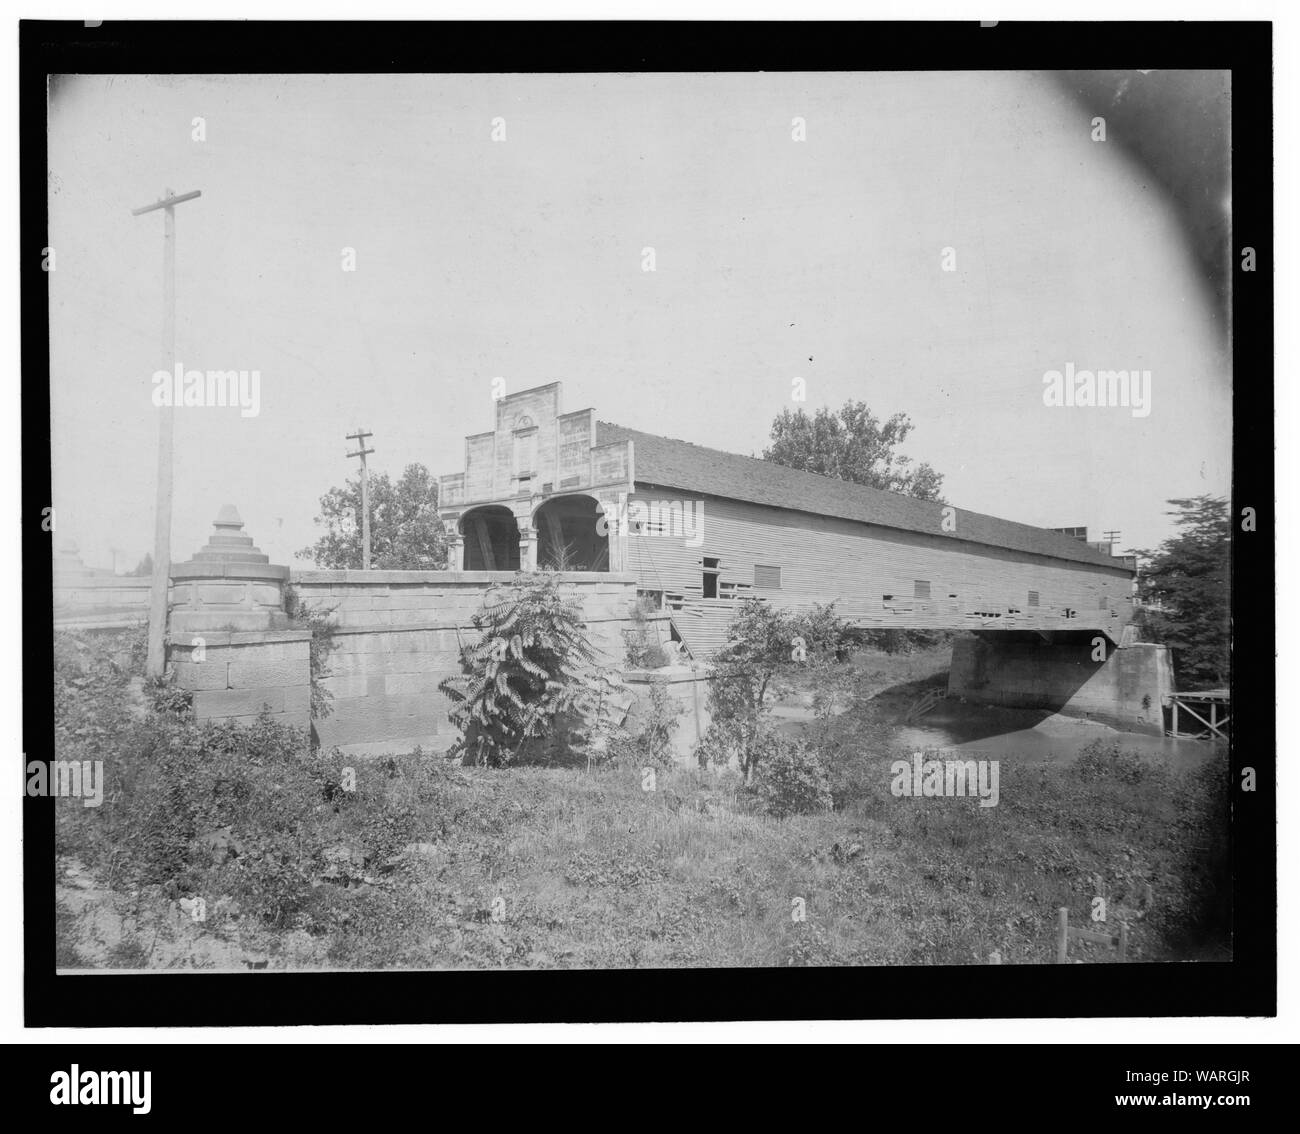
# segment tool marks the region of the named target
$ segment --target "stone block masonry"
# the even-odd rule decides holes
[[[242,724],[252,723],[265,707],[278,722],[306,729],[310,721],[310,631],[294,630],[232,633],[204,631],[177,638],[174,634],[169,643],[169,656],[178,685],[191,691],[194,714],[197,720],[232,720]],[[201,646],[193,645],[195,637],[201,639]]]
[[[513,572],[464,571],[312,571],[294,571],[290,581],[305,606],[329,612],[337,627],[323,685],[333,696],[331,715],[315,724],[322,745],[360,756],[408,751],[418,745],[427,750],[446,751],[458,736],[447,716],[452,704],[437,688],[444,679],[460,672],[460,648],[477,638],[471,622],[492,586],[511,583]],[[630,575],[574,572],[560,575],[561,585],[580,599],[590,639],[604,665],[621,669],[625,656],[624,630],[632,627],[631,610],[636,598],[636,579]]]
[[[1052,640],[1009,632],[991,632],[981,636],[955,641],[949,680],[949,694],[981,703],[1040,709],[1094,719],[1123,730],[1156,735],[1164,735],[1163,705],[1174,688],[1169,650],[1163,645],[1139,644],[1123,647],[1104,644],[1104,661],[1096,658],[1097,647],[1091,635],[1051,635]]]
[[[178,685],[190,691],[195,719],[202,721],[229,721],[250,725],[264,710],[280,723],[306,730],[311,724],[310,630],[288,628],[281,590],[289,569],[272,564],[241,531],[244,526],[233,506],[226,505],[218,515],[210,541],[191,560],[175,565],[172,574],[172,606],[169,619],[168,659]]]
[[[148,577],[119,576],[110,571],[87,567],[81,559],[76,541],[65,537],[60,540],[53,560],[53,622],[56,630],[93,630],[127,628],[143,625],[147,621],[150,581]]]
[[[636,735],[651,723],[650,687],[657,684],[668,694],[669,713],[675,713],[676,726],[671,732],[671,746],[675,761],[680,765],[693,766],[698,762],[695,750],[711,723],[711,714],[708,707],[709,675],[705,669],[684,665],[676,665],[654,670],[628,670],[622,676],[635,697],[624,726],[630,734]]]
[[[263,710],[282,723],[305,729],[314,724],[320,744],[357,756],[406,752],[416,747],[445,752],[457,738],[448,716],[451,704],[438,685],[460,671],[460,652],[478,635],[471,623],[492,587],[512,583],[515,573],[490,571],[299,571],[291,579],[303,605],[329,614],[337,627],[321,685],[333,696],[330,716],[311,722],[310,630],[289,625],[282,598],[290,570],[270,563],[241,532],[243,524],[233,506],[224,507],[207,546],[173,570],[173,601],[169,629],[169,660],[179,685],[190,691],[196,718],[252,723]],[[1123,729],[1162,734],[1164,705],[1174,688],[1168,650],[1159,645],[1118,645],[1099,631],[989,631],[955,642],[949,693],[988,703],[1035,708],[1096,718]],[[561,587],[580,601],[589,638],[603,666],[623,671],[629,637],[663,642],[665,626],[637,612],[637,575],[573,571],[559,575]],[[684,667],[624,675],[634,697],[627,725],[633,733],[645,719],[650,684],[661,684],[682,713],[675,741],[678,759],[686,760],[708,724],[706,674]]]

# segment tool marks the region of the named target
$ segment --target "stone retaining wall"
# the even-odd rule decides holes
[[[1174,688],[1171,662],[1167,646],[1143,643],[1120,648],[1104,643],[1105,661],[1094,660],[1095,643],[1085,635],[1076,641],[1030,642],[1009,633],[955,640],[949,679],[949,693],[981,703],[1040,709],[1094,719],[1124,730],[1155,735],[1164,734],[1163,704]]]
[[[309,722],[311,694],[309,652],[311,633],[303,630],[224,632],[204,630],[170,641],[169,654],[178,684],[191,691],[194,714],[197,720],[229,720],[242,725],[251,724],[264,709],[281,723],[306,728]]]
[[[290,581],[305,607],[329,612],[338,626],[323,685],[333,696],[333,713],[315,724],[322,746],[339,746],[345,753],[361,755],[408,751],[417,746],[442,752],[457,736],[447,716],[451,703],[437,687],[447,677],[460,672],[459,647],[477,637],[470,622],[491,586],[511,583],[512,572],[326,571],[293,571]],[[589,636],[604,665],[621,668],[625,654],[623,630],[631,626],[630,611],[637,595],[634,575],[569,573],[561,575],[561,585],[581,598]]]

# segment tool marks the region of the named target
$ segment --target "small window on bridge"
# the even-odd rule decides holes
[[[931,585],[929,580],[914,580],[914,599],[923,599],[928,600],[931,596]]]
[[[1028,598],[1027,605],[1031,607],[1039,607],[1039,592],[1032,590],[1028,592]]]
[[[756,564],[754,568],[754,587],[770,589],[781,589],[781,568],[777,566],[760,565]]]

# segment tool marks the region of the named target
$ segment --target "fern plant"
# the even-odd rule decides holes
[[[588,639],[579,599],[561,593],[559,579],[553,572],[521,573],[508,585],[492,587],[472,621],[479,640],[461,646],[461,674],[445,679],[438,687],[454,702],[448,717],[463,734],[448,753],[470,763],[498,767],[520,762],[554,762],[558,743],[578,750],[570,754],[587,758],[583,748],[599,730],[584,725],[594,709],[598,722],[609,679],[597,666],[597,656]]]

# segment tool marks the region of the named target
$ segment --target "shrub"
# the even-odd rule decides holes
[[[157,677],[146,680],[143,688],[151,711],[164,715],[178,717],[189,717],[192,706],[192,691],[176,686],[174,673],[169,673],[164,677]]]
[[[496,767],[525,762],[553,763],[574,757],[588,759],[588,749],[600,750],[604,738],[606,701],[614,680],[597,669],[595,652],[588,641],[579,600],[562,594],[557,574],[545,571],[519,574],[509,585],[491,588],[473,622],[480,639],[461,648],[462,674],[443,681],[439,687],[455,704],[448,716],[463,735],[448,752],[476,764]]]
[[[647,612],[643,602],[638,601],[630,611],[632,628],[624,631],[626,663],[630,669],[652,669],[668,665],[668,656],[658,642],[651,640],[647,621],[645,616]]]
[[[702,764],[727,765],[734,759],[748,783],[760,762],[771,729],[767,695],[796,673],[810,671],[825,677],[848,631],[834,613],[833,605],[815,606],[808,613],[795,614],[758,599],[744,600],[730,627],[727,645],[713,656],[709,693],[710,725],[697,750]]]
[[[325,608],[307,607],[294,587],[287,585],[284,589],[285,612],[291,624],[310,631],[309,662],[311,684],[310,715],[313,721],[326,719],[332,712],[333,694],[323,685],[323,680],[331,675],[328,660],[330,653],[337,648],[336,633],[339,626],[332,616],[336,607]]]
[[[897,727],[889,722],[875,704],[868,700],[855,700],[843,714],[821,716],[811,728],[809,737],[825,768],[835,810],[841,811],[870,804],[881,804],[890,799],[890,766],[898,754],[894,749]]]
[[[615,738],[611,746],[611,760],[621,765],[634,768],[653,767],[660,769],[672,768],[674,761],[673,736],[679,725],[684,708],[675,701],[664,684],[656,682],[649,685],[644,703],[644,715],[641,730],[633,737],[625,733]]]
[[[730,625],[728,643],[713,656],[708,696],[711,723],[697,750],[702,764],[727,765],[734,760],[748,783],[761,758],[763,736],[770,716],[766,701],[768,689],[799,653],[792,614],[759,599],[746,599]]]
[[[356,792],[336,792],[344,759],[337,751],[311,752],[305,731],[284,726],[264,714],[247,728],[231,723],[200,723],[175,715],[167,684],[154,687],[157,710],[140,717],[130,711],[125,692],[131,673],[113,658],[121,653],[117,642],[69,637],[56,643],[56,754],[59,759],[102,760],[105,779],[104,801],[101,807],[59,806],[55,809],[56,850],[79,858],[110,886],[159,886],[173,897],[189,893],[204,896],[212,907],[215,898],[229,896],[244,913],[281,927],[302,909],[323,866],[324,850],[347,830],[371,859],[382,859],[413,838],[417,821],[409,803],[391,798],[379,774],[359,775]],[[349,827],[338,813],[346,808],[357,821]]]
[[[765,732],[758,743],[764,751],[755,786],[758,797],[767,813],[778,818],[794,815],[828,811],[832,805],[832,796],[825,768],[816,753],[802,741],[791,741],[774,732]]]
[[[121,732],[129,727],[132,720],[128,687],[132,677],[144,674],[145,630],[114,634],[83,634],[56,632],[54,638],[54,716],[55,750],[62,759],[101,759],[103,750]]]
[[[662,647],[657,642],[647,646],[643,658],[643,664],[645,668],[652,669],[663,668],[669,664],[668,656]]]
[[[794,617],[792,621],[795,632],[804,639],[809,657],[819,659],[843,661],[857,642],[855,633],[835,612],[835,602],[825,604],[815,604],[807,611]]]
[[[859,632],[856,637],[861,644],[887,654],[908,654],[921,650],[947,645],[954,639],[956,633],[949,631],[882,629],[870,629]]]
[[[1162,782],[1168,778],[1168,768],[1164,763],[1147,759],[1139,752],[1123,748],[1117,741],[1099,739],[1091,742],[1081,750],[1073,765],[1074,774],[1084,783],[1107,781],[1133,785],[1150,782]]]

